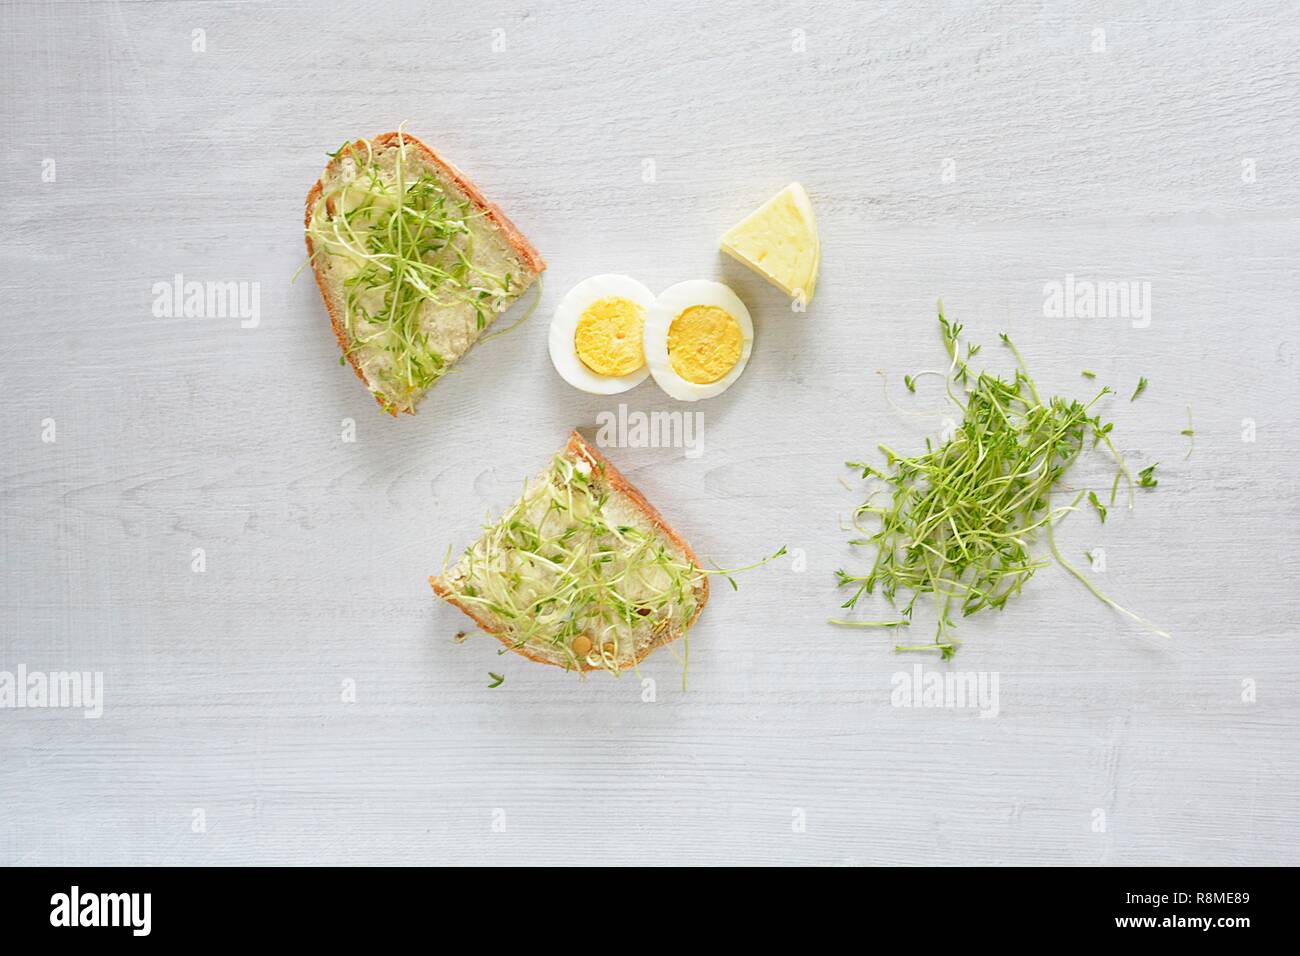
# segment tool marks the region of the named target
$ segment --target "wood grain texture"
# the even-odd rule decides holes
[[[1067,3],[620,5],[490,2],[410,6],[377,16],[372,5],[8,4],[0,7],[3,179],[0,465],[0,668],[103,671],[106,709],[98,721],[67,710],[0,710],[0,863],[1297,863],[1300,572],[1298,256],[1300,252],[1300,29],[1287,3]],[[660,289],[686,278],[722,278],[749,303],[758,332],[745,377],[703,411],[705,450],[613,448],[607,452],[708,562],[744,564],[784,543],[803,552],[719,590],[691,636],[689,691],[667,652],[645,663],[657,700],[644,704],[638,679],[577,678],[498,654],[489,636],[452,644],[462,616],[433,602],[424,579],[566,439],[618,403],[573,391],[552,372],[545,349],[549,311],[574,281],[613,270]],[[1081,395],[1085,366],[1123,394],[1108,406],[1121,448],[1138,463],[1160,462],[1160,487],[1106,522],[1075,515],[1060,529],[1067,554],[1105,547],[1105,588],[1176,635],[1165,645],[1106,610],[1059,569],[1046,569],[1005,613],[960,624],[965,646],[948,668],[999,674],[1000,715],[891,707],[891,674],[913,667],[881,638],[826,626],[839,602],[832,571],[857,562],[839,525],[857,499],[840,484],[843,460],[917,446],[943,422],[892,410],[875,370],[891,372],[899,405],[932,409],[940,396],[899,394],[898,378],[941,360],[933,313],[937,296],[1001,368],[996,332],[1011,331],[1047,390]],[[541,312],[519,331],[476,349],[409,420],[388,421],[343,367],[311,277],[289,283],[302,258],[301,201],[329,149],[402,122],[464,169],[537,245],[550,264]],[[777,292],[717,252],[722,231],[793,178],[812,194],[823,239],[822,281],[808,315],[791,314]],[[1043,318],[1043,284],[1066,275],[1152,283],[1152,322]],[[186,278],[260,283],[261,321],[154,317],[152,285]],[[681,409],[648,382],[623,397],[633,411]],[[1141,374],[1152,384],[1137,403],[1126,397]],[[1196,453],[1180,434],[1191,406]],[[1078,481],[1105,480],[1098,461]]]

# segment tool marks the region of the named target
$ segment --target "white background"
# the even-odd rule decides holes
[[[1297,255],[1300,251],[1300,83],[1295,12],[1287,3],[733,4],[510,3],[424,5],[6,4],[0,11],[3,145],[0,669],[103,671],[106,711],[97,722],[72,711],[0,710],[0,863],[1292,863],[1297,855],[1298,400]],[[618,403],[572,391],[552,370],[545,346],[550,310],[572,283],[599,272],[626,272],[658,290],[686,278],[722,278],[748,302],[758,330],[752,363],[728,394],[703,404],[706,450],[610,449],[614,460],[709,562],[744,564],[784,545],[804,551],[805,572],[786,559],[716,590],[691,639],[688,691],[668,651],[647,660],[655,703],[636,678],[578,677],[499,654],[491,637],[451,643],[468,620],[434,601],[425,579],[566,440]],[[1102,406],[1135,466],[1158,462],[1159,487],[1101,526],[1090,512],[1069,517],[1059,532],[1067,555],[1105,548],[1104,589],[1175,634],[1163,643],[1111,612],[1057,567],[1042,571],[1006,610],[959,623],[965,644],[951,665],[892,653],[889,635],[835,629],[834,569],[862,567],[839,524],[860,497],[842,487],[843,460],[876,456],[877,441],[911,453],[943,423],[891,410],[877,368],[909,411],[940,406],[933,383],[907,396],[899,378],[943,361],[933,310],[939,295],[998,371],[1010,367],[996,333],[1010,331],[1047,392],[1086,397],[1085,366],[1122,393]],[[519,331],[476,349],[410,419],[387,420],[339,357],[315,283],[289,280],[302,261],[301,206],[330,149],[401,123],[462,167],[549,259],[542,310]],[[811,192],[823,240],[822,282],[806,316],[716,250],[722,230],[795,178]],[[891,676],[916,664],[999,674],[1000,715],[890,707]],[[1043,284],[1066,276],[1152,283],[1152,322],[1044,318]],[[260,283],[261,321],[154,317],[152,285],[185,278]],[[626,396],[630,410],[683,409],[648,382]],[[1076,486],[1109,481],[1100,457],[1071,475]],[[930,640],[928,610],[909,636]],[[1191,407],[1196,452],[1181,434]]]

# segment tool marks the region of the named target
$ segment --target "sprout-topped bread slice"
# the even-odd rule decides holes
[[[306,199],[306,242],[310,260],[343,354],[386,412],[412,412],[425,394],[545,269],[545,262],[509,219],[455,168],[414,137],[399,131],[346,144],[335,154]]]
[[[575,430],[566,446],[540,475],[527,483],[520,499],[474,543],[454,565],[429,580],[436,594],[458,607],[510,649],[539,662],[582,671],[602,668],[615,673],[635,665],[654,649],[681,637],[697,618],[708,598],[707,576],[689,546],[625,477]]]

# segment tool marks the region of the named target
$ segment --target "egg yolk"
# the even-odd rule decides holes
[[[611,297],[593,302],[579,317],[575,334],[575,349],[580,360],[595,374],[607,376],[622,376],[634,372],[643,366],[645,361],[643,342],[644,315],[641,306],[630,300],[618,297]]]
[[[669,328],[667,346],[671,364],[675,372],[686,381],[696,384],[710,384],[722,378],[738,363],[741,356],[743,337],[739,323],[732,315],[720,307],[709,305],[699,305],[687,308],[676,317]]]

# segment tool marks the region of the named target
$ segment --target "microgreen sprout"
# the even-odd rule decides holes
[[[787,553],[787,548],[783,545],[774,553],[758,561],[743,567],[728,569],[701,569],[701,573],[722,575],[729,583],[733,590],[738,591],[738,585],[732,575],[745,571],[758,568]]]
[[[862,628],[890,628],[910,626],[911,621],[907,619],[903,619],[882,621],[870,621],[839,619],[829,619],[828,623],[849,627]]]
[[[1111,424],[1103,421],[1093,407],[1112,390],[1102,387],[1088,402],[1041,396],[1016,346],[1004,332],[999,337],[1017,362],[1009,379],[971,368],[967,361],[979,348],[961,348],[961,325],[946,319],[940,302],[939,320],[944,346],[949,357],[948,396],[963,413],[963,421],[942,445],[927,441],[926,453],[909,458],[881,445],[887,461],[883,470],[859,461],[846,463],[880,486],[852,514],[853,529],[861,534],[849,543],[875,547],[874,561],[862,575],[836,571],[838,585],[852,591],[841,607],[853,609],[863,596],[881,592],[902,617],[880,621],[832,619],[830,623],[857,628],[896,628],[910,624],[918,596],[932,593],[938,606],[938,626],[933,644],[899,645],[895,650],[936,652],[947,660],[961,643],[953,636],[953,612],[967,616],[989,608],[1001,609],[1048,560],[1030,553],[1039,531],[1046,532],[1053,555],[1104,602],[1141,621],[1109,599],[1061,557],[1052,538],[1052,524],[1079,506],[1082,490],[1069,505],[1052,506],[1051,495],[1083,450],[1103,445],[1117,466],[1110,505],[1123,478],[1134,484],[1132,473],[1110,438]],[[1104,522],[1108,510],[1095,492],[1088,491],[1088,500]],[[1154,488],[1151,466],[1137,483]],[[876,503],[880,490],[892,498],[888,503]]]
[[[1080,373],[1084,378],[1091,379],[1095,379],[1096,373],[1091,370],[1085,369]]]
[[[1130,399],[1130,402],[1134,401],[1138,397],[1145,391],[1148,385],[1148,381],[1146,377],[1140,377],[1137,385]]]
[[[1184,459],[1189,460],[1195,448],[1195,432],[1193,427],[1191,407],[1187,406],[1187,415],[1188,423],[1187,428],[1183,429],[1180,434],[1189,438],[1189,447]]]
[[[1154,488],[1158,485],[1158,481],[1154,477],[1154,472],[1158,463],[1143,469],[1139,472],[1138,482],[1138,486],[1144,488]]]
[[[505,677],[502,675],[492,672],[488,672],[489,676],[493,681],[487,685],[490,688],[495,688],[504,683]]]

